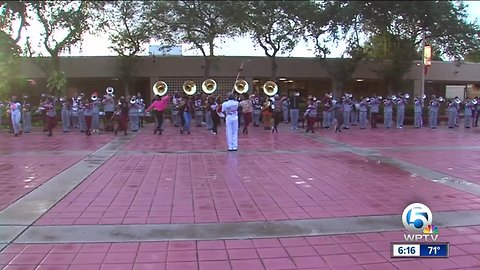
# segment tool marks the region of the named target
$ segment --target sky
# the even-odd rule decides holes
[[[217,41],[218,46],[215,50],[215,55],[220,56],[265,56],[263,49],[255,46],[249,37],[237,37],[224,40],[224,42]],[[110,43],[108,40],[108,34],[92,35],[89,34],[84,36],[81,48],[74,48],[71,52],[62,54],[65,56],[112,56],[116,55],[113,51],[109,50]],[[292,52],[288,54],[283,54],[279,56],[304,57],[315,57],[314,53],[313,44],[306,43],[302,40]],[[39,40],[39,34],[42,28],[37,24],[32,24],[23,35],[22,41],[28,35],[33,44],[37,44]],[[480,22],[480,1],[465,1],[468,5],[468,10],[472,20],[478,18]],[[331,44],[329,47],[331,53],[328,57],[340,57],[346,48],[346,44]],[[200,51],[189,49],[190,45],[182,45],[182,55],[188,56],[201,55]],[[148,55],[148,43],[144,48],[142,55]],[[151,43],[151,45],[160,45],[160,43]],[[44,56],[49,54],[43,52]]]

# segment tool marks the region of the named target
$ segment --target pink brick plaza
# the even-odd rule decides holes
[[[188,236],[178,234],[160,241],[157,234],[140,240],[133,238],[125,240],[113,232],[98,242],[86,233],[73,241],[66,240],[55,233],[63,228],[71,228],[74,235],[78,228],[96,229],[106,226],[137,226],[218,225],[231,224],[248,227],[250,223],[315,220],[319,222],[330,219],[401,215],[404,207],[413,202],[425,203],[432,211],[435,224],[435,213],[480,213],[480,196],[476,190],[480,182],[480,129],[445,129],[365,130],[351,129],[335,135],[332,130],[319,130],[314,135],[291,131],[283,125],[278,135],[256,127],[247,135],[240,135],[238,152],[227,152],[223,126],[216,137],[202,128],[194,128],[191,135],[180,135],[177,129],[167,126],[163,135],[153,135],[153,127],[148,125],[137,134],[115,137],[112,133],[87,137],[79,132],[61,133],[57,130],[53,137],[47,137],[40,130],[15,138],[4,130],[0,131],[0,230],[6,231],[17,227],[22,229],[3,238],[0,231],[0,269],[207,269],[430,269],[480,269],[480,224],[460,225],[452,221],[449,226],[439,226],[439,241],[450,243],[450,259],[390,259],[390,242],[402,242],[405,231],[399,218],[398,226],[387,231],[363,232],[353,226],[349,233],[304,236],[246,235],[237,239],[215,238],[216,232],[209,232],[195,240],[185,240]],[[122,138],[125,142],[101,163],[90,165],[93,172],[54,202],[39,203],[38,217],[16,217],[15,207],[46,190],[50,181],[70,181],[69,170],[84,160],[101,156],[99,149]],[[455,180],[460,179],[470,184],[465,187],[442,184],[441,179],[431,179],[428,174],[415,173],[375,159],[375,155],[396,162],[406,162]],[[51,236],[28,235],[28,230],[51,228]],[[349,148],[374,152],[373,156],[349,152]]]

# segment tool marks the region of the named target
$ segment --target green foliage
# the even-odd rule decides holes
[[[478,49],[471,50],[467,55],[465,58],[466,61],[471,62],[479,63],[480,61],[480,49],[476,48]]]
[[[49,77],[47,81],[47,87],[49,91],[51,94],[55,94],[57,96],[65,96],[66,92],[66,86],[68,85],[68,81],[66,76],[64,72],[60,71],[53,71],[53,72]]]

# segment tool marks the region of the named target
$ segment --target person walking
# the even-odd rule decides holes
[[[222,104],[222,112],[226,118],[226,135],[228,147],[228,151],[237,151],[238,147],[238,108],[239,106],[238,101],[235,100],[235,95],[232,93],[228,93],[228,100]]]

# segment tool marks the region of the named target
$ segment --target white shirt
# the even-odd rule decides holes
[[[227,118],[232,117],[238,117],[238,108],[239,104],[238,101],[232,100],[228,100],[222,104],[222,111],[226,116]]]

